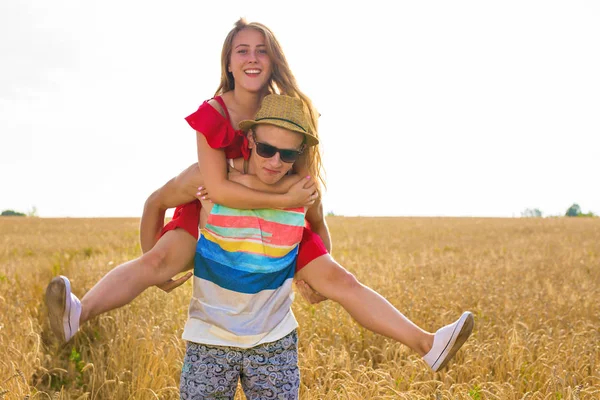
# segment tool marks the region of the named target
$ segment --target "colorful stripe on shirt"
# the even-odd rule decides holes
[[[281,209],[238,210],[214,204],[197,246],[194,273],[194,293],[189,312],[189,319],[184,332],[184,339],[196,342],[244,347],[254,345],[264,339],[275,340],[284,336],[297,325],[290,308],[293,297],[292,285],[299,243],[302,237],[305,216],[303,208]]]

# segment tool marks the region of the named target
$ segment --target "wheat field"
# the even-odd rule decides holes
[[[299,295],[292,306],[299,323],[299,348],[303,399],[600,399],[600,218],[499,219],[461,218],[357,218],[329,217],[328,221],[333,239],[334,257],[362,282],[380,293],[412,320],[430,332],[456,319],[464,309],[475,313],[474,333],[447,369],[434,374],[417,355],[401,345],[358,326],[339,305],[330,301],[310,306]],[[81,297],[108,269],[140,255],[137,219],[52,219],[0,217],[0,399],[176,399],[185,344],[181,338],[192,286],[189,282],[169,295],[153,287],[128,306],[93,319],[68,345],[60,345],[51,334],[43,300],[45,287],[52,277],[63,273],[71,278],[74,293]]]

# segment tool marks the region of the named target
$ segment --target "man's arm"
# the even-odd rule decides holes
[[[315,202],[315,204],[308,209],[306,215],[306,219],[309,223],[312,231],[320,237],[328,252],[331,254],[332,250],[332,246],[330,234],[329,229],[324,217],[323,210],[322,202],[320,196]]]
[[[170,208],[185,204],[195,200],[195,195],[199,186],[203,184],[203,179],[196,162],[150,195],[145,204],[140,224],[140,239],[142,250],[145,253],[151,249],[156,243],[164,224],[165,211]]]
[[[314,205],[307,210],[306,216],[306,220],[310,223],[312,231],[320,237],[328,252],[331,253],[331,240],[329,230],[323,215],[323,209],[321,201],[319,197]],[[315,290],[302,279],[296,279],[296,287],[304,299],[311,304],[315,304],[327,300],[327,298]]]

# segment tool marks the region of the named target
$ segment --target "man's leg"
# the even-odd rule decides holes
[[[242,359],[242,353],[239,349],[221,346],[212,346],[188,342],[180,379],[180,398],[184,400],[207,399],[222,400],[234,398],[241,369]]]
[[[241,376],[242,387],[248,400],[263,399],[298,399],[300,382],[300,375],[298,365],[298,344],[297,331],[295,330],[289,334],[275,342],[265,343],[243,351],[244,358]]]

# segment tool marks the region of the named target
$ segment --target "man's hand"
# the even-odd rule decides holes
[[[328,299],[317,292],[309,285],[303,280],[298,280],[300,281],[295,281],[296,287],[306,301],[311,304],[316,304]]]
[[[174,279],[169,279],[168,281],[158,285],[156,285],[157,287],[167,293],[171,292],[174,289],[180,286],[193,276],[193,272],[190,271],[181,277],[177,279],[173,280]]]

